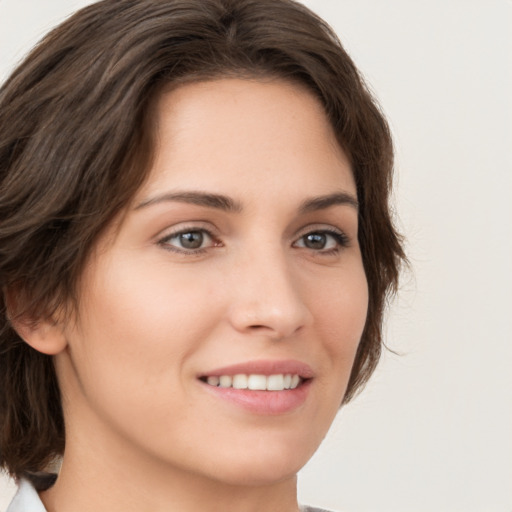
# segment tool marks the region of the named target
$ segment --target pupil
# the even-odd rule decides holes
[[[202,246],[203,240],[203,233],[195,231],[197,232],[192,232],[184,233],[180,235],[180,240],[181,244],[184,248],[191,249],[196,249]]]
[[[306,238],[305,243],[306,247],[313,249],[322,249],[325,247],[326,243],[326,235],[324,234],[318,233],[314,233],[306,236]]]

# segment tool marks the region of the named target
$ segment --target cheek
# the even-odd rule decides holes
[[[326,289],[324,293],[318,295],[313,304],[317,328],[321,330],[333,351],[349,352],[354,351],[359,343],[365,325],[368,308],[368,288],[365,274],[362,265],[352,266],[351,272],[346,272],[339,277],[331,280],[325,285]]]
[[[68,335],[70,360],[60,367],[71,401],[68,405],[70,416],[81,418],[90,411],[104,422],[117,428],[128,429],[135,438],[142,439],[148,435],[147,418],[151,418],[151,435],[165,446],[164,440],[176,426],[176,411],[186,411],[186,404],[194,402],[186,383],[191,377],[190,357],[213,330],[216,316],[212,309],[210,293],[198,293],[198,283],[187,280],[153,265],[139,265],[135,268],[128,262],[118,258],[116,266],[96,267],[94,278],[89,280],[90,285],[83,297],[81,317],[76,327]]]
[[[202,319],[207,323],[209,309],[202,307],[201,301],[206,302],[211,295],[204,282],[200,293],[198,283],[190,280],[190,275],[178,272],[171,272],[163,265],[145,264],[137,262],[133,266],[129,260],[115,266],[109,266],[105,271],[98,273],[102,278],[94,281],[91,299],[88,303],[87,314],[84,323],[87,328],[93,329],[92,338],[109,333],[113,344],[121,343],[123,350],[129,349],[129,344],[143,348],[158,347],[160,343],[167,347],[174,347],[183,336],[176,335],[185,332],[192,333],[202,327],[197,321],[197,311],[203,311]]]
[[[96,268],[94,277],[84,297],[81,317],[77,329],[69,335],[71,352],[81,379],[86,379],[88,384],[106,395],[109,388],[115,393],[125,390],[127,397],[140,396],[151,388],[161,386],[170,387],[179,384],[184,370],[182,363],[208,333],[214,320],[211,306],[207,307],[201,301],[206,302],[209,294],[197,293],[197,283],[181,281],[179,275],[171,275],[162,268],[151,264],[133,266],[130,261],[117,258],[117,264]],[[201,318],[196,312],[202,311]]]
[[[351,272],[346,272],[338,278],[332,279],[326,286],[325,293],[319,294],[314,302],[314,314],[316,328],[322,343],[325,356],[324,363],[325,375],[331,376],[321,383],[324,388],[323,395],[331,401],[331,413],[336,414],[343,400],[351,373],[357,351],[366,322],[368,307],[368,290],[366,278],[362,264],[351,265]]]

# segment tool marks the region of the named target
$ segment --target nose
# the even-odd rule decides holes
[[[253,255],[237,265],[232,275],[233,279],[230,283],[232,292],[229,316],[232,326],[238,331],[243,333],[264,336],[277,340],[290,337],[309,324],[312,320],[312,315],[300,292],[299,282],[286,259],[282,254],[277,255],[263,254]]]

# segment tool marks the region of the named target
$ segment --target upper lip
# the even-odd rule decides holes
[[[305,379],[311,378],[315,375],[312,369],[308,364],[295,360],[255,360],[235,364],[220,368],[217,368],[200,375],[202,377],[244,374],[248,375],[253,374],[265,375],[288,374],[296,374]]]

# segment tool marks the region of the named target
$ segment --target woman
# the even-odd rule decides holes
[[[48,35],[0,90],[1,247],[2,329],[0,338],[1,418],[0,464],[22,484],[9,512],[21,510],[30,503],[40,511],[136,510],[297,511],[296,474],[318,447],[341,404],[348,402],[368,379],[380,358],[382,316],[386,295],[396,287],[402,249],[387,208],[392,166],[392,147],[387,125],[351,61],[329,28],[303,6],[288,0],[106,0],[85,8]],[[58,478],[50,473],[57,460],[61,463]]]

